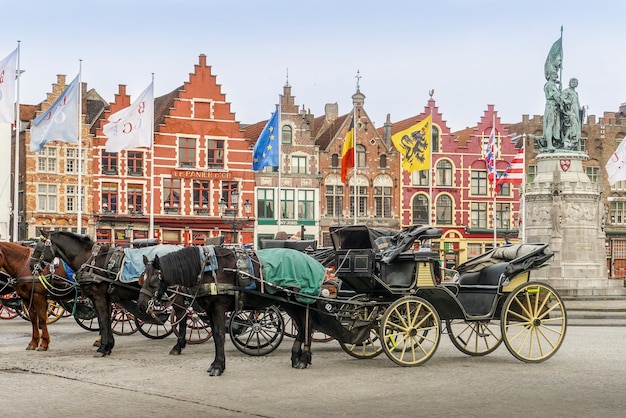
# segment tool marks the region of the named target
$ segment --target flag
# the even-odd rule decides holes
[[[277,140],[277,136],[279,131],[279,112],[277,109],[268,121],[255,144],[253,151],[253,163],[252,170],[257,171],[262,170],[265,166],[278,167],[279,165],[279,145]]]
[[[0,62],[0,123],[7,123],[12,124],[15,119],[15,94],[16,86],[17,64],[17,59],[18,49],[14,49],[16,50]]]
[[[562,68],[563,53],[562,46],[562,35],[552,46],[546,59],[544,66],[544,73],[547,81],[551,72],[558,72],[558,70]]]
[[[396,149],[404,156],[402,164],[404,170],[410,173],[414,171],[423,170],[429,170],[431,166],[431,145],[432,119],[430,114],[425,119],[414,125],[404,130],[392,135],[391,139]]]
[[[77,143],[79,134],[78,129],[79,95],[79,76],[77,76],[66,88],[51,106],[43,113],[33,120],[30,132],[30,151],[35,152],[40,151],[47,142],[54,141],[59,141]]]
[[[344,140],[342,148],[341,176],[342,183],[346,182],[348,170],[355,166],[354,155],[354,117],[353,117],[349,127],[349,130]]]
[[[496,166],[497,146],[495,138],[495,130],[493,126],[486,146],[484,152],[484,156],[486,164],[488,176],[489,183],[495,183],[497,177]]]
[[[608,180],[611,186],[617,182],[622,180],[626,180],[626,137],[620,143],[616,150],[612,155],[605,167],[608,174]]]
[[[497,179],[498,190],[500,190],[502,184],[506,183],[515,184],[522,184],[524,177],[524,169],[525,159],[524,148],[523,146],[517,154],[516,154],[504,173]]]
[[[108,137],[105,147],[106,152],[118,152],[124,149],[142,147],[151,147],[152,143],[152,124],[154,113],[153,84],[152,82],[138,97],[131,105],[109,116],[108,123],[103,128],[103,133]]]

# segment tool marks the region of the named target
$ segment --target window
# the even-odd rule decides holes
[[[257,218],[262,219],[274,219],[274,189],[257,189]]]
[[[55,173],[57,172],[57,161],[58,163],[57,154],[57,148],[53,146],[45,146],[42,150],[38,152],[38,159],[37,168],[38,172]]]
[[[209,138],[207,141],[207,162],[208,168],[220,169],[224,167],[224,140]]]
[[[581,137],[580,140],[579,145],[580,143],[579,150],[586,153],[587,151],[587,138],[585,137]]]
[[[292,142],[292,130],[291,126],[287,125],[286,125],[282,127],[281,139],[281,143],[284,144],[291,144]]]
[[[344,191],[342,185],[325,185],[326,205],[326,216],[336,216],[338,217],[343,215],[342,209],[343,207],[343,195]]]
[[[432,152],[439,152],[439,148],[440,132],[438,127],[434,125],[430,125],[432,126],[432,131],[431,129],[432,135]]]
[[[487,202],[472,202],[470,212],[471,220],[471,228],[487,228]]]
[[[447,160],[442,160],[437,163],[436,170],[436,186],[452,186],[452,164]]]
[[[471,194],[475,196],[487,196],[488,192],[487,175],[487,170],[471,170]]]
[[[374,189],[374,206],[375,216],[378,218],[391,218],[391,211],[392,187],[375,186]]]
[[[594,183],[598,183],[599,179],[600,169],[599,167],[589,166],[586,169],[586,173],[590,179],[590,181]]]
[[[138,184],[127,184],[127,206],[129,214],[139,214],[143,213],[143,189],[142,185]]]
[[[468,243],[467,248],[467,253],[468,259],[473,258],[483,253],[482,248],[482,244],[478,243]]]
[[[117,175],[118,171],[118,155],[116,152],[114,153],[103,151],[101,160],[101,164],[102,174]]]
[[[164,178],[163,181],[163,201],[164,209],[166,213],[179,213],[180,199],[181,179]]]
[[[429,176],[430,170],[420,170],[416,171],[413,171],[411,174],[412,185],[415,186],[429,186]]]
[[[131,176],[143,176],[143,152],[137,151],[127,151],[127,158],[128,174]]]
[[[315,194],[314,190],[298,190],[298,219],[305,220],[314,220],[314,215]]]
[[[496,225],[497,229],[503,229],[507,230],[510,229],[510,218],[511,214],[510,209],[510,203],[496,203]]]
[[[447,195],[442,195],[437,198],[436,203],[436,220],[437,224],[446,225],[452,225],[452,199]]]
[[[387,166],[387,156],[385,154],[381,154],[383,155],[380,155],[380,160],[379,165],[380,163],[380,168],[386,168]]]
[[[38,211],[43,212],[57,212],[57,185],[53,184],[39,184],[37,189],[38,193]]]
[[[82,193],[79,197],[77,193],[78,188],[74,185],[66,185],[66,213],[78,213],[78,211],[82,209],[83,213],[85,208],[84,203],[84,187],[81,188]],[[80,208],[78,207],[79,199],[81,204]]]
[[[357,168],[363,168],[367,166],[366,155],[366,150],[364,146],[359,144],[358,143],[355,147],[356,155],[356,159],[355,163]]]
[[[70,148],[66,148],[65,171],[67,174],[78,173],[79,169],[80,162],[78,156],[78,149]],[[85,156],[84,149],[81,153],[83,160],[82,166],[80,166],[82,174],[85,173],[84,154]]]
[[[530,165],[528,166],[527,177],[527,181],[531,184],[534,180],[537,173],[537,166],[535,165]]]
[[[498,195],[503,196],[510,196],[511,194],[512,186],[511,188],[511,183],[503,183],[498,186],[496,186],[496,188]],[[497,174],[498,178],[500,178],[504,173],[505,172],[501,171]]]
[[[290,189],[284,190],[286,189],[281,189],[281,203],[282,219],[295,219],[295,195],[294,190]]]
[[[227,204],[227,208],[234,208],[232,197],[232,193],[238,191],[238,182],[228,182],[224,181],[226,182],[222,182],[221,189],[221,199]]]
[[[356,190],[357,192],[358,211],[357,216],[367,216],[367,186],[358,186]],[[355,211],[354,205],[355,197],[355,190],[354,186],[350,186],[350,215],[354,217]]]
[[[117,193],[118,187],[116,183],[103,183],[101,188],[102,192],[102,209],[104,213],[117,213]]]
[[[193,202],[195,211],[202,210],[208,214],[210,191],[210,185],[209,181],[193,180]]]
[[[427,197],[423,194],[419,194],[413,197],[412,208],[412,224],[430,225],[429,216],[429,201]]]
[[[610,201],[610,225],[622,225],[626,224],[626,201]]]
[[[307,162],[307,157],[305,156],[292,156],[291,159],[291,173],[294,174],[306,174],[307,172],[306,168]]]
[[[196,138],[191,138],[181,137],[178,141],[179,163],[179,167],[184,168],[191,168],[196,167]]]
[[[339,167],[339,158],[338,154],[334,153],[336,154],[332,154],[331,159],[331,166],[332,168],[336,168]]]

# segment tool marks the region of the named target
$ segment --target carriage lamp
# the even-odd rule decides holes
[[[245,218],[238,218],[239,194],[237,191],[232,191],[230,195],[230,208],[224,198],[221,198],[218,204],[221,219],[226,223],[232,226],[232,243],[237,243],[237,231],[243,227],[249,220],[251,215],[252,205],[251,203],[247,198],[243,206]]]

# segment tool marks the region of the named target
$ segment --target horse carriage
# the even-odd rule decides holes
[[[138,302],[140,309],[150,309],[156,298],[178,286],[186,288],[209,315],[213,327],[216,356],[208,371],[212,375],[221,375],[225,367],[223,343],[226,313],[277,305],[286,311],[297,326],[298,334],[292,348],[292,367],[306,368],[311,359],[310,346],[312,331],[317,329],[338,340],[344,350],[356,358],[372,358],[383,352],[396,364],[409,367],[422,364],[432,357],[438,346],[444,327],[456,347],[466,354],[483,355],[493,351],[503,341],[515,357],[526,362],[539,362],[547,359],[557,351],[563,340],[567,323],[565,308],[557,292],[547,284],[529,282],[530,271],[544,266],[553,255],[545,244],[526,244],[497,248],[459,266],[457,281],[445,282],[437,253],[413,249],[415,241],[428,241],[441,237],[441,229],[413,226],[391,236],[379,237],[365,225],[332,228],[336,275],[352,292],[352,297],[323,296],[321,290],[325,268],[311,256],[283,248],[272,248],[236,255],[230,250],[215,249],[215,254],[203,262],[197,252],[184,249],[147,262],[142,289]]]
[[[437,253],[429,251],[424,244],[419,251],[413,249],[415,240],[423,242],[441,237],[441,229],[419,226],[410,227],[390,238],[376,238],[367,227],[358,225],[334,229],[331,234],[336,252],[337,276],[357,293],[352,299],[364,303],[361,318],[375,322],[368,340],[361,344],[349,345],[341,344],[345,351],[358,358],[372,358],[384,351],[391,360],[402,366],[412,366],[422,364],[432,357],[438,347],[440,335],[447,332],[454,346],[467,355],[480,356],[493,352],[503,341],[513,356],[525,362],[541,362],[552,356],[560,347],[566,332],[567,316],[563,302],[555,289],[544,283],[530,281],[530,272],[545,265],[553,255],[546,244],[519,244],[496,248],[458,265],[454,281],[445,281]]]

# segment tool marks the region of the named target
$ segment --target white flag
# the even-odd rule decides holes
[[[16,86],[17,64],[17,57],[18,49],[14,49],[16,50],[0,62],[0,123],[13,123],[15,119],[15,94]]]
[[[53,104],[43,113],[34,119],[30,131],[30,151],[35,152],[40,151],[47,142],[58,141],[77,143],[79,134],[78,128],[79,96],[79,76],[77,76],[66,88]]]
[[[626,137],[620,143],[618,147],[609,160],[606,164],[605,168],[608,174],[608,180],[611,186],[612,185],[621,180],[626,180]]]
[[[106,152],[118,152],[124,149],[142,147],[151,147],[152,143],[152,124],[154,112],[153,85],[152,82],[131,105],[111,115],[108,119],[109,123],[103,127],[103,132],[108,138],[105,148]]]

